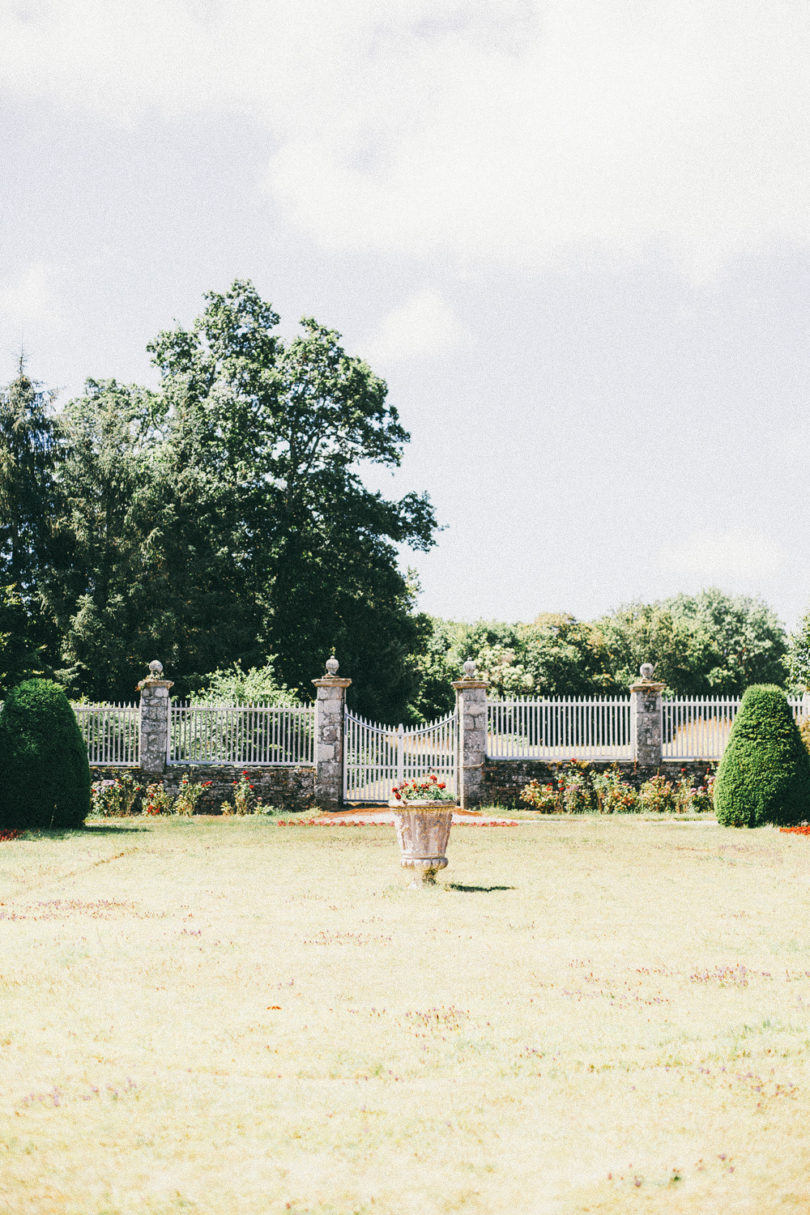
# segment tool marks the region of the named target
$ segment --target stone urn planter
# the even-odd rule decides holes
[[[401,866],[413,872],[412,886],[417,887],[435,884],[436,873],[447,866],[446,850],[455,806],[452,802],[432,800],[400,800],[392,798],[389,802],[393,815],[401,856]]]

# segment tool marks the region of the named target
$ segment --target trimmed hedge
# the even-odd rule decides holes
[[[718,822],[731,826],[759,826],[764,824],[793,825],[810,817],[810,760],[784,692],[773,685],[754,685],[746,691],[734,722],[726,749],[718,769],[714,790],[715,809]]]
[[[90,773],[86,747],[73,711],[63,690],[53,680],[31,679],[20,684],[9,693],[0,716],[0,826],[30,828],[73,828],[82,826],[90,808]]]

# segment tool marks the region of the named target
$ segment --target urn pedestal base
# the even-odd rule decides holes
[[[445,855],[455,806],[430,801],[426,802],[396,802],[391,805],[401,856],[401,866],[413,874],[412,887],[435,885],[437,872],[449,865]]]

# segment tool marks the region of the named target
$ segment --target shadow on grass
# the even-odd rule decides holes
[[[451,890],[464,893],[488,893],[492,892],[513,890],[517,888],[513,886],[498,885],[490,886],[479,886],[467,885],[456,883],[445,883],[445,888]]]
[[[95,823],[89,823],[82,829],[77,829],[73,832],[67,832],[64,834],[70,834],[74,833],[85,834],[89,831],[95,834],[109,834],[138,833],[150,830],[148,824],[120,826],[98,825]]]
[[[85,836],[89,833],[95,834],[116,835],[127,833],[140,833],[148,830],[148,826],[115,826],[97,825],[93,823],[83,827],[69,828],[23,827],[8,828],[19,832],[18,838],[36,838],[61,839]]]

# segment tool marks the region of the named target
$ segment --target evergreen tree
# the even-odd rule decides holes
[[[5,688],[29,674],[41,673],[48,668],[48,651],[56,639],[42,601],[43,580],[54,551],[56,512],[53,473],[53,427],[49,412],[53,397],[27,375],[25,355],[20,355],[17,378],[0,391],[0,586],[2,590],[0,634],[5,634],[0,675]]]
[[[90,808],[90,773],[86,747],[73,711],[62,689],[51,680],[30,679],[13,688],[7,697],[0,716],[0,826],[31,828],[69,828],[82,826]]]
[[[83,396],[71,402],[57,419],[57,483],[63,544],[59,558],[43,586],[49,609],[58,624],[61,641],[61,678],[72,691],[98,699],[129,698],[139,671],[153,655],[166,608],[165,583],[161,583],[162,557],[155,547],[155,527],[162,518],[160,463],[156,457],[163,434],[161,404],[155,395],[139,387],[89,380]],[[175,656],[165,647],[160,654],[168,664]]]
[[[776,686],[756,685],[747,689],[734,722],[727,746],[718,769],[714,790],[715,809],[718,821],[724,825],[757,827],[768,823],[784,825],[799,823],[810,817],[810,759],[783,691]]]

